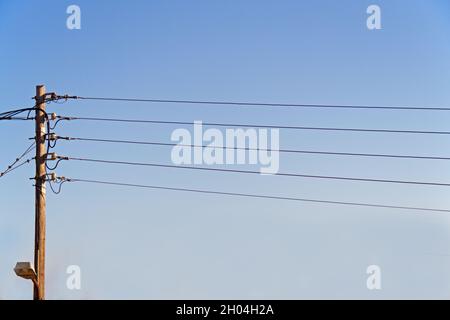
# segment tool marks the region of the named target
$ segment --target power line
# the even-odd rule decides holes
[[[113,182],[96,180],[74,179],[68,179],[67,182],[77,182],[106,185],[141,188],[185,192],[218,195],[232,196],[252,198],[266,199],[305,202],[336,205],[368,207],[391,209],[408,210],[423,211],[439,213],[450,213],[450,209],[440,209],[417,207],[399,206],[391,205],[375,204],[359,202],[352,202],[334,201],[302,198],[279,196],[230,192],[217,191],[186,188],[181,188],[161,186],[136,184]]]
[[[355,132],[378,133],[414,134],[427,134],[450,135],[450,131],[434,131],[412,130],[401,130],[379,129],[348,128],[324,127],[300,126],[284,126],[274,125],[252,124],[219,123],[213,122],[202,122],[202,126],[229,127],[256,128],[277,129],[305,130],[324,131],[340,131]],[[129,119],[106,118],[88,117],[67,117],[59,116],[60,120],[76,120],[93,121],[112,122],[135,123],[139,123],[169,125],[194,125],[194,122],[178,121],[149,120]]]
[[[27,160],[19,165],[17,166],[15,166],[16,164],[28,154],[32,151],[34,146],[35,146],[35,142],[34,142],[17,158],[16,158],[14,162],[10,165],[7,168],[4,172],[0,173],[0,177],[2,177],[14,170],[15,170],[22,166],[26,163],[28,163],[32,160],[31,159]]]
[[[34,118],[18,117],[4,117],[0,118],[0,120],[19,121],[32,120],[34,120]]]
[[[33,108],[24,108],[20,109],[12,110],[0,113],[0,120],[14,120],[19,119],[30,120],[29,115],[25,118],[16,118],[15,116],[27,111],[29,111]]]
[[[146,141],[124,140],[104,139],[92,138],[69,137],[58,137],[58,139],[72,141],[100,142],[103,143],[132,144],[142,145],[161,146],[166,146],[173,147],[177,146],[182,147],[203,148],[208,149],[219,149],[226,150],[230,149],[234,150],[257,151],[272,152],[277,151],[281,153],[307,154],[322,155],[350,156],[363,157],[370,157],[393,158],[407,159],[430,160],[450,160],[450,157],[428,156],[406,155],[386,154],[364,153],[337,152],[327,151],[300,150],[288,149],[279,149],[279,150],[259,148],[242,147],[214,146],[206,145],[206,146],[190,144],[182,144]]]
[[[153,99],[127,98],[99,97],[86,97],[78,96],[73,98],[84,100],[109,101],[124,102],[162,103],[183,104],[212,105],[224,105],[233,106],[256,107],[283,107],[306,108],[319,108],[342,109],[371,109],[394,110],[404,110],[427,111],[450,111],[450,108],[446,107],[425,107],[403,106],[378,106],[356,105],[339,105],[317,104],[302,104],[280,103],[250,102],[224,101],[212,101],[190,100]]]
[[[26,164],[29,164],[33,159],[34,158],[29,158],[31,159],[28,159],[22,162],[21,163],[10,168],[7,172],[0,174],[0,178],[1,177],[17,169],[18,169]]]
[[[48,117],[47,113],[39,108],[36,105],[30,108],[25,108],[13,110],[8,111],[0,113],[0,120],[34,120],[34,117],[29,116],[33,110],[34,111],[39,110],[44,112],[44,116],[48,121]],[[20,114],[25,113],[23,112],[28,112],[27,116],[25,117],[16,117]]]
[[[111,164],[154,167],[162,168],[179,169],[205,171],[220,172],[244,174],[256,174],[261,175],[261,171],[253,171],[232,169],[212,168],[176,165],[152,163],[133,162],[109,160],[71,157],[60,157],[60,159],[87,162]],[[450,187],[450,183],[427,182],[417,181],[393,180],[349,177],[314,175],[299,174],[293,173],[274,173],[269,175],[277,176],[318,179],[353,181],[364,182],[385,183],[432,186]]]

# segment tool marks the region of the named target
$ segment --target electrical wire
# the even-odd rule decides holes
[[[45,124],[47,128],[46,133],[47,131],[46,137],[47,137],[52,134],[52,129],[50,124],[50,120],[47,112],[36,105],[32,108],[28,108],[28,116],[26,117],[29,117],[30,113],[33,111],[37,112],[38,111],[42,112],[45,119]],[[52,144],[50,139],[46,138],[47,144],[47,153],[54,147],[56,146],[56,141]],[[45,164],[45,173],[47,177],[48,173],[47,170],[51,171],[55,169],[59,163],[59,161],[54,168],[49,167],[46,159]],[[61,190],[61,186],[58,192],[55,192],[51,180],[48,181],[51,191],[52,189],[52,193],[59,194]],[[35,144],[37,141],[37,137],[35,137]],[[50,101],[45,100],[48,104]]]
[[[63,180],[55,183],[58,185],[58,189],[57,192],[53,186],[52,181],[48,180],[51,191],[56,195],[59,195],[60,194],[62,189],[62,185],[67,182],[67,180]]]
[[[38,111],[42,112],[45,119],[45,124],[47,128],[47,134],[50,134],[52,129],[51,128],[49,118],[47,112],[36,105],[31,108],[26,108],[9,111],[0,113],[0,120],[10,120],[15,119],[14,117],[24,112],[28,112],[27,117],[20,120],[30,120],[36,118],[29,117],[32,111],[38,112]],[[31,151],[32,147],[37,143],[37,137],[35,137],[35,141],[33,143],[22,156],[17,159],[16,160],[13,165],[9,166],[7,170],[0,174],[0,178],[1,177],[25,164],[30,162],[30,159],[21,164],[16,167],[13,167],[21,158]],[[52,144],[50,140],[51,139],[47,139],[47,152],[52,149],[56,145],[56,141]],[[51,181],[49,181],[50,188],[55,194],[59,194],[61,190],[61,184],[59,190],[55,192]],[[53,170],[58,166],[58,162],[54,168],[50,168],[45,160],[46,176],[47,174],[47,170]],[[46,101],[47,103],[50,101]]]
[[[340,109],[364,109],[399,110],[422,111],[450,111],[450,107],[425,107],[403,106],[378,106],[356,105],[339,105],[317,104],[303,104],[281,103],[250,102],[224,101],[211,101],[189,100],[156,99],[125,98],[101,97],[90,97],[76,96],[75,99],[84,100],[104,101],[127,102],[165,103],[180,104],[211,105],[226,105],[231,106],[254,107],[283,107],[306,108],[317,108]]]
[[[405,155],[387,154],[361,153],[340,152],[304,150],[286,149],[278,149],[280,150],[271,149],[243,147],[214,146],[208,145],[204,146],[200,145],[157,142],[146,141],[124,140],[90,138],[74,137],[58,137],[58,139],[70,141],[98,142],[105,143],[130,144],[157,146],[182,147],[202,148],[207,149],[238,150],[253,151],[276,152],[284,153],[305,154],[326,155],[345,156],[368,157],[394,158],[407,159],[432,160],[450,160],[450,157],[430,156]]]
[[[253,198],[279,200],[305,202],[322,204],[339,205],[351,206],[368,207],[390,209],[421,211],[440,213],[450,213],[450,209],[441,209],[418,207],[400,206],[379,204],[375,204],[359,202],[349,202],[301,198],[281,196],[266,195],[260,194],[254,194],[231,192],[217,191],[197,189],[187,188],[181,188],[152,185],[148,185],[125,183],[105,181],[80,179],[68,179],[67,182],[76,182],[96,184],[116,186],[141,188],[161,190],[185,192],[215,195],[231,196]]]
[[[62,159],[58,159],[58,160],[54,166],[52,167],[48,167],[50,166],[46,165],[46,168],[51,171],[53,171],[57,168],[61,161],[66,160],[68,159],[66,159],[60,158]]]
[[[36,118],[29,117],[32,111],[38,112],[38,111],[42,112],[45,119],[45,123],[47,128],[47,134],[50,135],[52,128],[50,125],[49,117],[46,111],[40,108],[36,104],[31,108],[26,108],[8,111],[6,112],[0,113],[0,120],[12,120],[18,115],[24,112],[28,112],[27,117],[21,120],[30,120]],[[52,145],[50,139],[46,139],[47,141],[47,152],[56,146],[56,140]],[[58,162],[54,168],[49,167],[46,160],[45,162],[46,172],[47,175],[47,170],[53,170],[58,166]],[[50,187],[54,193],[59,194],[61,187],[57,193],[54,189],[50,180],[49,182]],[[49,103],[56,99],[52,98],[50,99],[45,99],[45,103]],[[1,174],[0,177],[8,173],[12,166],[9,166],[7,171]],[[60,99],[67,99],[71,97],[64,96],[64,97]],[[34,144],[38,141],[36,136]],[[60,98],[56,98],[57,100]]]
[[[33,142],[20,156],[16,158],[14,162],[10,165],[9,165],[5,171],[0,173],[0,177],[2,177],[14,170],[23,165],[23,164],[18,166],[14,168],[15,165],[28,154],[32,151],[34,146],[35,146],[35,142]]]
[[[34,120],[34,118],[20,117],[4,117],[0,119],[1,120],[15,121],[19,121]]]
[[[223,172],[227,173],[250,174],[256,174],[261,175],[261,171],[253,171],[232,169],[212,168],[202,167],[186,166],[165,164],[151,163],[133,162],[109,160],[71,157],[65,157],[64,160],[71,160],[76,161],[98,163],[113,164],[137,166],[142,166],[174,169],[195,170],[200,171]],[[434,186],[450,187],[450,183],[428,182],[399,180],[377,179],[333,176],[315,175],[311,175],[291,173],[275,173],[266,175],[289,177],[336,180],[353,181],[362,182],[385,183]]]
[[[10,167],[11,168],[7,170],[9,171],[0,174],[0,178],[13,171],[17,169],[18,169],[26,164],[28,164],[35,158],[31,158],[29,159],[28,159],[17,165]]]
[[[13,110],[8,111],[0,113],[0,120],[31,120],[31,119],[28,114],[26,118],[20,117],[15,117],[18,115],[24,112],[29,111],[34,109],[34,107],[32,108],[25,108]]]
[[[402,130],[380,129],[347,128],[325,127],[299,126],[286,126],[274,125],[252,124],[219,123],[213,122],[202,122],[202,126],[229,127],[254,128],[279,129],[302,130],[325,131],[359,132],[372,133],[384,133],[407,134],[423,134],[446,135],[450,135],[450,131],[435,131],[413,130]],[[60,119],[65,120],[99,121],[106,122],[140,123],[167,125],[194,125],[194,122],[178,121],[147,120],[131,119],[98,118],[96,117],[62,117],[61,115]]]
[[[56,128],[60,121],[61,123],[61,121],[65,119],[59,119],[55,121],[53,125],[54,126],[50,126],[50,129],[53,130]]]

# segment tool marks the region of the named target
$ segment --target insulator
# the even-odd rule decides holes
[[[48,154],[47,155],[47,160],[57,160],[58,158],[57,154],[55,153],[50,153]]]

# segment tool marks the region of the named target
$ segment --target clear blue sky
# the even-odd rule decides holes
[[[144,1],[0,1],[0,65],[1,111],[31,105],[35,84],[45,84],[48,90],[63,94],[178,99],[231,100],[304,103],[436,106],[450,107],[450,5],[448,1],[364,1]],[[47,298],[290,298],[450,298],[450,235],[448,215],[306,204],[85,185],[66,184],[61,195],[48,194]],[[67,162],[58,166],[57,174],[75,178],[88,178],[240,192],[262,193],[339,200],[450,208],[449,190],[445,188],[309,180],[274,177],[174,171],[169,169],[133,168]],[[422,130],[449,130],[450,113],[381,111],[257,109],[71,101],[62,105],[49,105],[49,111],[64,115],[95,116],[190,121],[256,122],[266,124],[303,125]],[[0,180],[2,210],[0,214],[0,298],[31,298],[31,284],[16,277],[12,270],[16,261],[33,261],[34,191],[29,178],[34,174],[31,164]],[[280,171],[290,172],[450,182],[448,162],[296,155],[282,155]],[[427,136],[281,131],[281,147],[288,148],[450,156],[450,140],[444,136]],[[161,126],[84,123],[65,123],[58,127],[57,134],[90,137],[168,141],[175,127]],[[57,152],[63,155],[170,163],[170,148],[59,142]],[[0,123],[1,151],[0,166],[4,168],[26,148],[33,133],[32,123]],[[372,264],[381,266],[383,290],[375,292],[366,289],[366,267]],[[366,27],[366,7],[375,3],[381,7],[383,30],[369,31]],[[66,290],[66,266],[75,264],[82,268],[82,291]],[[82,9],[82,31],[66,29],[66,6],[75,3]]]

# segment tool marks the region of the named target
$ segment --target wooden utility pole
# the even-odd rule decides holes
[[[42,84],[36,87],[36,108],[35,125],[36,147],[36,154],[35,161],[36,165],[35,198],[35,252],[34,263],[37,279],[34,285],[34,300],[45,300],[45,252],[46,230],[46,171],[45,162],[47,154],[46,145],[46,120],[45,113],[46,103],[45,105],[46,89]]]

